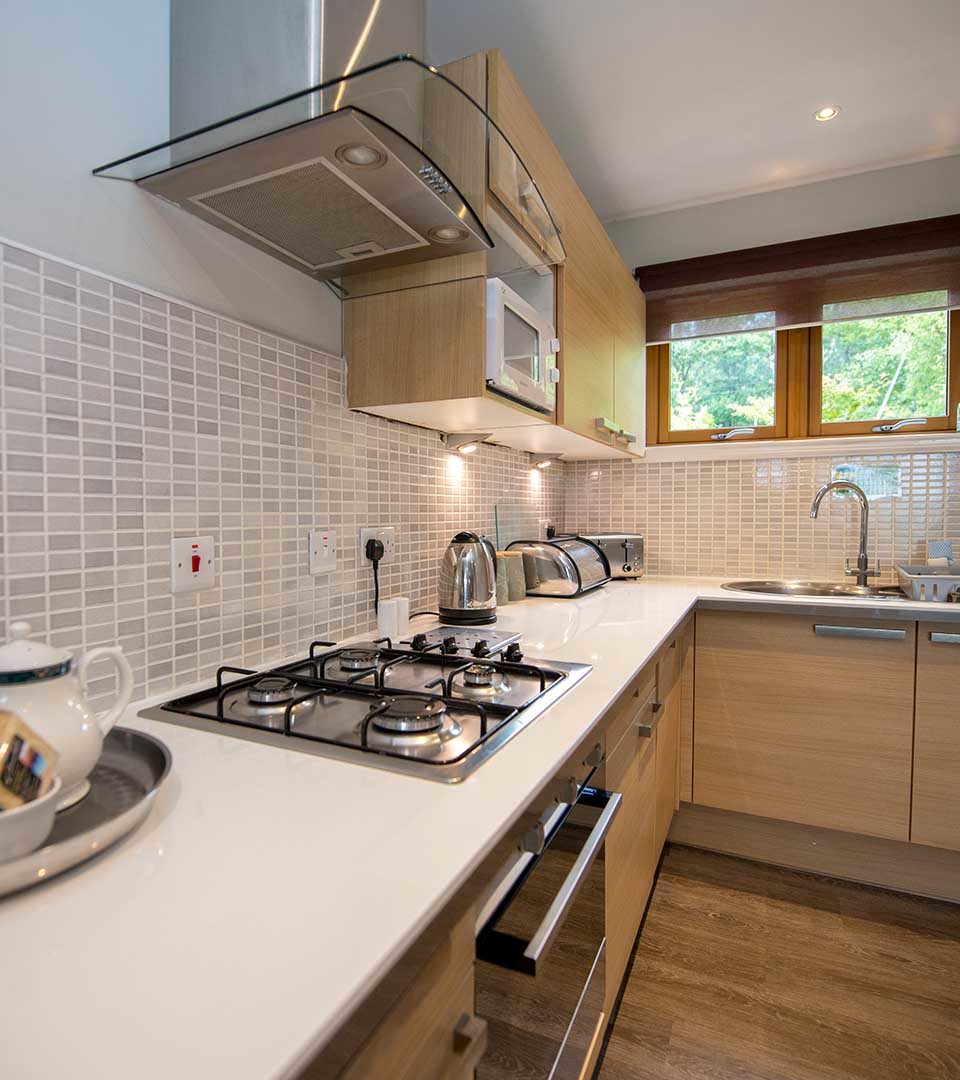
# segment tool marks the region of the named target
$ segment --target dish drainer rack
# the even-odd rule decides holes
[[[920,601],[947,602],[951,600],[960,600],[960,565],[953,565],[944,567],[921,564],[902,565],[897,563],[896,568],[899,579],[900,588],[909,599]]]

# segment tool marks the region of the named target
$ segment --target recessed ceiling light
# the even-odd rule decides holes
[[[469,235],[466,229],[450,225],[452,226],[439,226],[428,229],[427,235],[436,242],[450,244],[459,243],[466,239]]]
[[[386,155],[375,147],[360,143],[351,143],[340,146],[335,152],[336,158],[344,163],[355,167],[370,168],[378,167],[386,163]]]
[[[836,118],[839,114],[841,110],[839,106],[833,105],[828,105],[817,110],[814,114],[814,119],[820,122],[825,122]]]

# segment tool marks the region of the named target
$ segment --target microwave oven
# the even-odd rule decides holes
[[[559,345],[553,324],[500,278],[492,278],[487,281],[486,312],[487,345],[486,356],[486,384],[489,389],[527,406],[548,414],[555,412],[556,386],[560,374],[556,361]]]

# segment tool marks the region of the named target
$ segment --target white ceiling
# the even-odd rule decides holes
[[[427,0],[427,56],[436,64],[489,47],[501,47],[598,215],[607,221],[960,152],[960,0],[598,0]],[[815,123],[811,114],[823,104],[841,104],[841,117],[829,123]]]

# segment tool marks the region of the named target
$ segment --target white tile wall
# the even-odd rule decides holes
[[[315,637],[340,638],[373,628],[371,574],[359,551],[359,527],[392,524],[399,529],[399,558],[383,571],[383,595],[410,595],[414,610],[435,605],[437,562],[449,537],[464,526],[494,535],[494,503],[511,503],[511,523],[551,520],[573,530],[637,530],[647,536],[648,568],[654,574],[838,578],[845,557],[856,554],[857,518],[852,502],[830,501],[815,523],[807,516],[811,497],[841,458],[652,464],[579,462],[536,471],[525,454],[492,446],[464,459],[441,452],[437,434],[352,412],[344,406],[344,361],[7,245],[0,260],[2,373],[0,405],[1,618],[25,618],[49,641],[74,650],[118,641],[136,671],[138,694],[159,693],[211,675],[220,662],[254,666],[294,655]],[[922,558],[928,538],[960,538],[960,453],[853,459],[901,467],[902,495],[872,502],[871,555],[884,563]],[[168,545],[171,535],[214,535],[219,572],[214,589],[174,596],[169,591]],[[317,526],[337,529],[340,550],[338,571],[313,578],[306,573],[306,533]],[[114,679],[105,671],[91,687],[98,699],[110,695]]]
[[[583,462],[565,466],[564,528],[605,531],[638,531],[646,536],[648,569],[653,574],[839,579],[847,556],[855,561],[859,537],[859,512],[854,500],[829,497],[815,522],[808,515],[815,490],[830,479],[834,463],[894,465],[900,467],[901,495],[871,500],[870,553],[887,571],[882,580],[893,581],[892,562],[923,560],[928,539],[953,538],[960,553],[960,454],[953,452],[849,458],[840,457],[648,464]]]
[[[359,550],[359,527],[391,524],[399,529],[399,558],[382,572],[383,595],[410,595],[414,609],[435,606],[437,562],[448,539],[462,527],[493,533],[493,506],[498,500],[526,504],[535,518],[560,519],[563,473],[531,470],[528,455],[492,446],[464,459],[441,452],[437,434],[346,410],[343,360],[8,246],[0,263],[2,358],[2,570],[0,609],[3,620],[28,619],[38,634],[73,650],[118,641],[137,673],[137,694],[158,693],[210,675],[221,662],[253,666],[294,655],[315,637],[341,638],[373,627],[371,573]],[[214,589],[174,596],[168,591],[170,536],[210,533],[215,537],[218,575]],[[340,549],[338,571],[313,578],[306,573],[306,533],[317,526],[337,529]],[[98,697],[111,693],[113,678],[106,671],[91,687]]]

